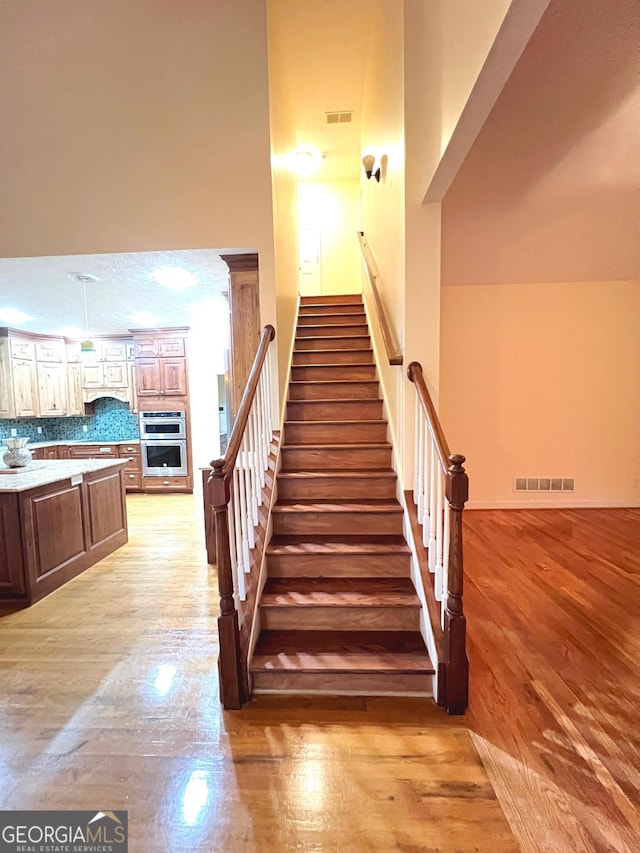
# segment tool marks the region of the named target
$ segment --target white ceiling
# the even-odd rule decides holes
[[[33,320],[19,324],[0,321],[0,326],[7,325],[33,332],[59,334],[66,326],[85,330],[84,286],[69,275],[79,272],[97,276],[99,282],[86,284],[88,324],[90,335],[121,334],[138,325],[129,316],[136,312],[148,312],[158,319],[152,326],[190,326],[205,313],[226,307],[224,303],[228,290],[228,269],[219,254],[234,254],[240,250],[211,250],[203,250],[17,258],[0,259],[0,312],[7,308],[17,309],[31,316]],[[162,267],[178,267],[191,273],[198,281],[194,286],[182,291],[171,290],[155,282],[149,275]]]

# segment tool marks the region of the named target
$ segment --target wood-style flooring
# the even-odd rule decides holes
[[[130,542],[124,548],[32,608],[0,614],[0,809],[128,809],[131,853],[198,851],[494,851],[638,851],[638,840],[638,536],[640,513],[617,510],[531,513],[468,513],[466,539],[471,705],[466,718],[449,718],[428,699],[296,699],[262,696],[240,712],[222,712],[217,697],[216,577],[205,562],[200,499],[192,496],[130,496],[129,500]]]

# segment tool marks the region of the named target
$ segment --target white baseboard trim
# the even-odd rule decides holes
[[[526,501],[517,500],[513,501],[468,501],[464,510],[513,509],[559,509],[634,508],[640,508],[640,501],[609,501],[587,500],[538,501],[534,500]]]

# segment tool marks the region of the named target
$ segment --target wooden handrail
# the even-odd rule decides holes
[[[275,328],[268,324],[263,330],[254,361],[247,382],[229,440],[225,456],[212,461],[212,471],[208,481],[209,493],[215,519],[215,537],[220,613],[218,617],[220,698],[225,709],[239,709],[249,696],[249,690],[247,670],[242,661],[238,613],[234,593],[234,569],[231,550],[235,543],[231,542],[229,534],[229,505],[233,495],[234,472],[238,455],[243,447],[249,418],[264,367],[270,343],[275,337]],[[256,461],[257,451],[244,453],[243,470]],[[266,401],[261,397],[263,404],[270,409],[271,401],[267,392]],[[249,428],[249,441],[255,437],[254,430]]]
[[[424,545],[428,543],[430,571],[434,573],[434,585],[437,589],[436,597],[443,601],[442,626],[444,645],[444,693],[438,700],[450,714],[462,714],[468,705],[468,661],[466,653],[466,621],[463,610],[463,534],[462,513],[468,497],[468,477],[463,466],[465,456],[451,453],[434,405],[424,379],[422,367],[418,362],[411,362],[407,369],[408,378],[414,383],[426,427],[439,464],[428,462],[428,447],[422,443],[424,432],[422,426],[415,438],[418,488],[418,515],[424,531]],[[442,478],[447,505],[442,505]],[[429,493],[427,495],[426,472],[429,466]],[[435,467],[441,470],[434,478]]]
[[[260,341],[241,401],[228,443],[224,458],[223,471],[226,477],[233,471],[238,453],[240,449],[249,414],[269,345],[275,339],[275,328],[271,325],[266,325],[263,329]]]
[[[383,340],[390,365],[402,365],[403,361],[402,351],[397,344],[390,324],[387,317],[377,285],[379,274],[372,254],[363,232],[357,231],[363,260],[371,286],[374,297],[376,310],[380,324]]]
[[[424,379],[422,367],[419,362],[413,361],[407,366],[407,375],[410,381],[415,384],[418,397],[434,440],[443,473],[446,473],[449,466],[451,453],[434,405]]]

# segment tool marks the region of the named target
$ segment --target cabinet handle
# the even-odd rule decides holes
[[[132,474],[130,474],[128,475],[129,479],[134,479],[136,475]]]
[[[101,453],[109,453],[111,452],[111,448],[109,447],[101,447],[99,451]]]
[[[128,457],[128,461],[131,462],[135,461],[134,460],[133,457]]]
[[[166,480],[164,482],[163,480],[163,485],[170,485],[170,481]]]

